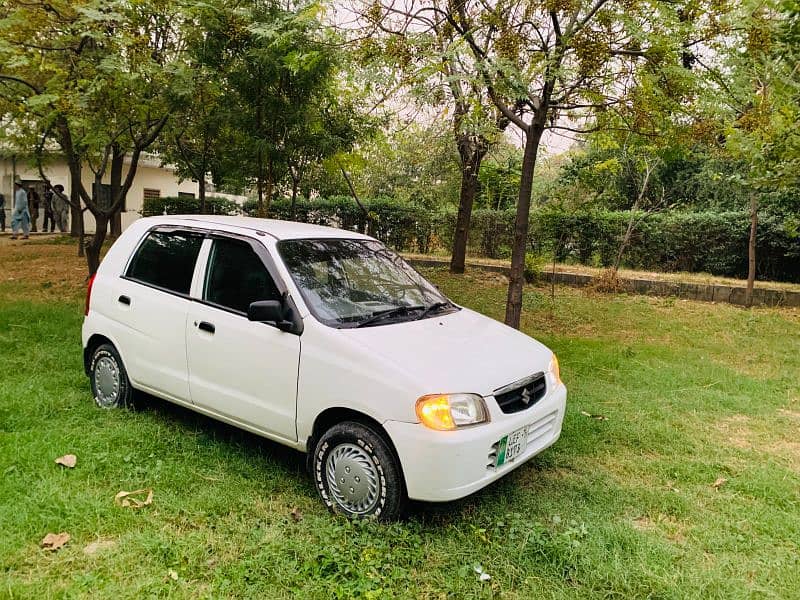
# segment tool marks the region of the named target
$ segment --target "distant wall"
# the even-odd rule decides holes
[[[181,193],[197,195],[199,190],[198,182],[191,181],[179,181],[172,169],[159,166],[153,158],[145,158],[139,165],[132,185],[127,195],[125,210],[122,214],[122,225],[123,229],[139,218],[147,189],[151,193],[158,192],[160,196],[177,196]],[[13,192],[12,159],[0,158],[0,190],[6,198],[7,224],[10,217],[11,201]],[[50,163],[44,171],[53,185],[62,184],[67,194],[71,192],[69,172],[65,161],[60,160]],[[16,167],[17,175],[26,183],[39,182],[41,178],[36,167],[18,159]],[[92,190],[93,178],[90,169],[84,168],[82,176],[83,185],[88,190]],[[84,214],[84,224],[86,232],[95,232],[95,223],[91,214],[87,210]],[[41,209],[37,225],[41,226],[44,216]],[[129,173],[127,164],[123,170],[123,178]],[[108,184],[110,180],[107,173],[103,183]]]

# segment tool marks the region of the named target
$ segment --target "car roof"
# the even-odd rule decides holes
[[[244,233],[258,232],[269,235],[278,240],[312,238],[374,239],[369,236],[352,231],[336,228],[282,220],[237,216],[199,215],[172,215],[160,217],[150,217],[140,220],[149,222],[153,225],[180,225],[210,229],[220,229],[231,232],[236,231]]]

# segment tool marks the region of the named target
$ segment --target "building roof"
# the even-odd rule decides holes
[[[166,225],[197,225],[214,226],[228,231],[243,230],[260,232],[271,236],[279,240],[309,238],[337,238],[360,239],[374,239],[366,235],[343,229],[289,221],[239,216],[197,215],[174,215],[159,217],[151,217],[141,220]]]

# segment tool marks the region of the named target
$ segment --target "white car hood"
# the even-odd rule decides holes
[[[416,321],[395,323],[364,328],[339,330],[375,358],[392,364],[430,393],[476,393],[484,396],[491,395],[494,390],[534,373],[548,369],[552,353],[547,347],[530,337],[499,322],[467,309]]]

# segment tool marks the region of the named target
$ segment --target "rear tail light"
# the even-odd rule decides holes
[[[96,275],[96,273],[89,278],[88,283],[85,304],[85,311],[83,315],[88,316],[89,312],[91,295],[93,285]]]

